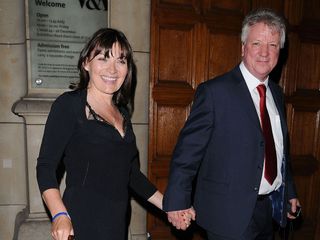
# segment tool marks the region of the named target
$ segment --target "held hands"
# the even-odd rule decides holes
[[[71,235],[73,236],[74,234],[72,225],[71,221],[69,217],[65,215],[62,215],[53,220],[51,229],[51,233],[54,240],[65,240],[74,239],[71,237],[70,239],[69,236]]]
[[[195,211],[192,206],[191,208],[183,210],[173,211],[167,212],[168,221],[174,226],[178,229],[185,230],[190,226],[191,220],[195,220],[196,215]]]

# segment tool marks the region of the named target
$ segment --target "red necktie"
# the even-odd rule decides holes
[[[265,140],[265,172],[264,176],[267,181],[272,185],[277,175],[277,160],[274,141],[272,131],[270,120],[266,106],[266,86],[263,84],[259,85],[258,85],[257,89],[259,93],[260,97],[260,112],[261,122],[263,133]]]

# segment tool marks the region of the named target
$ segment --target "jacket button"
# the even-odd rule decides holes
[[[254,187],[254,191],[258,191],[258,187]]]
[[[264,141],[261,141],[260,144],[261,147],[265,146],[264,145]]]

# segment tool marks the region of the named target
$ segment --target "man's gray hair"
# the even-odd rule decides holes
[[[283,18],[274,12],[273,10],[264,8],[265,9],[258,9],[251,12],[246,16],[242,24],[241,42],[244,44],[246,43],[250,28],[252,26],[258,23],[263,23],[277,31],[280,35],[280,48],[284,47],[286,31],[286,24]]]

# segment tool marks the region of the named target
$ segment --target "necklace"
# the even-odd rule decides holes
[[[100,115],[94,111],[90,104],[87,102],[86,101],[86,105],[89,109],[89,111],[91,115],[95,120],[107,123],[107,124],[112,125],[114,126],[115,120],[113,119],[114,120],[113,123],[112,123],[108,121]],[[89,117],[90,119],[90,116]]]
[[[115,126],[115,119],[112,120],[114,120],[113,123],[112,123],[94,111],[94,110],[88,102],[86,100],[86,106],[87,106],[89,110],[89,114],[88,119],[92,119],[93,118],[94,120],[106,123],[107,124],[114,127],[117,131],[119,131]],[[119,111],[123,119],[123,131],[126,132],[126,118],[124,114],[120,111]],[[122,133],[121,135],[123,135]],[[91,117],[92,115],[92,118]]]

